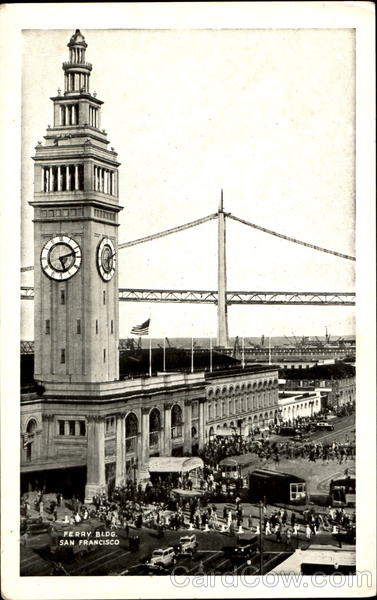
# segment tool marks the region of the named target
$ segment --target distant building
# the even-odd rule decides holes
[[[354,366],[350,364],[340,362],[334,364],[318,365],[309,369],[287,369],[280,371],[280,376],[284,378],[286,382],[285,386],[287,390],[302,388],[321,388],[323,399],[329,409],[338,410],[346,406],[352,406],[356,400],[356,370]]]
[[[279,391],[278,405],[279,409],[279,420],[282,422],[287,422],[292,421],[298,418],[304,418],[313,416],[321,411],[321,396],[319,390],[307,391],[289,389],[289,391]]]

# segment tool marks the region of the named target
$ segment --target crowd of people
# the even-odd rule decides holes
[[[305,459],[314,462],[321,459],[325,465],[334,460],[340,464],[355,459],[356,447],[355,442],[350,440],[347,433],[343,442],[327,440],[319,441],[271,440],[271,433],[279,431],[271,426],[269,430],[256,439],[254,434],[244,437],[238,435],[226,436],[217,436],[212,439],[199,451],[199,455],[210,468],[218,470],[220,461],[227,457],[250,453],[256,454],[262,463],[278,463],[283,459]],[[293,426],[297,426],[303,430],[310,429],[313,419],[298,418],[295,422],[290,422]]]

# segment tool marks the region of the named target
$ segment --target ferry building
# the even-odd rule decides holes
[[[53,126],[48,128],[43,143],[37,143],[34,158],[34,197],[31,203],[34,209],[34,388],[21,394],[21,479],[23,491],[43,484],[49,490],[77,493],[90,502],[94,494],[104,490],[111,481],[120,486],[128,480],[148,481],[150,458],[158,456],[193,456],[222,428],[232,428],[246,434],[249,428],[275,422],[278,417],[278,372],[276,367],[260,366],[212,371],[161,373],[156,376],[128,379],[119,370],[118,266],[118,231],[121,208],[119,197],[118,157],[101,126],[101,109],[103,102],[90,92],[91,63],[86,62],[86,40],[77,29],[68,44],[68,61],[63,63],[64,92],[52,97],[53,109]]]

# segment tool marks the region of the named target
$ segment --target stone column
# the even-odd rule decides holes
[[[42,416],[42,429],[41,442],[42,446],[40,450],[40,456],[44,456],[48,458],[55,456],[55,445],[54,441],[56,428],[54,421],[54,414],[46,414]]]
[[[150,409],[147,407],[142,407],[142,414],[141,437],[141,458],[142,466],[147,466],[149,459],[149,415]]]
[[[192,418],[191,399],[185,399],[184,404],[184,443],[183,448],[184,454],[188,453],[190,456],[192,453],[192,434],[191,436],[192,430]]]
[[[75,165],[75,178],[74,189],[77,190],[79,189],[78,172],[78,165]]]
[[[57,187],[58,191],[61,191],[61,182],[62,184],[61,177],[61,166],[58,166],[57,181]]]
[[[198,431],[199,437],[199,450],[203,448],[205,441],[205,427],[204,410],[205,398],[200,398],[199,401],[199,433]]]
[[[115,483],[117,486],[124,484],[125,474],[125,417],[124,413],[119,413],[116,417],[116,468]]]
[[[66,165],[66,191],[69,191],[70,189],[70,178],[69,167],[70,166]]]
[[[171,413],[172,403],[164,403],[164,433],[163,437],[164,453],[165,456],[171,456],[172,449],[171,434]]]
[[[91,503],[93,496],[106,490],[105,467],[105,446],[104,423],[104,418],[96,415],[87,415],[87,479],[85,489],[85,503]]]

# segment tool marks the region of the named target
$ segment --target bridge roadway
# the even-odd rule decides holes
[[[355,292],[287,292],[237,291],[226,291],[226,305],[320,305],[351,306],[355,305]],[[119,288],[119,300],[129,302],[187,303],[204,304],[218,304],[218,291],[208,290],[175,290]],[[30,286],[21,286],[21,300],[34,300],[34,288]]]

